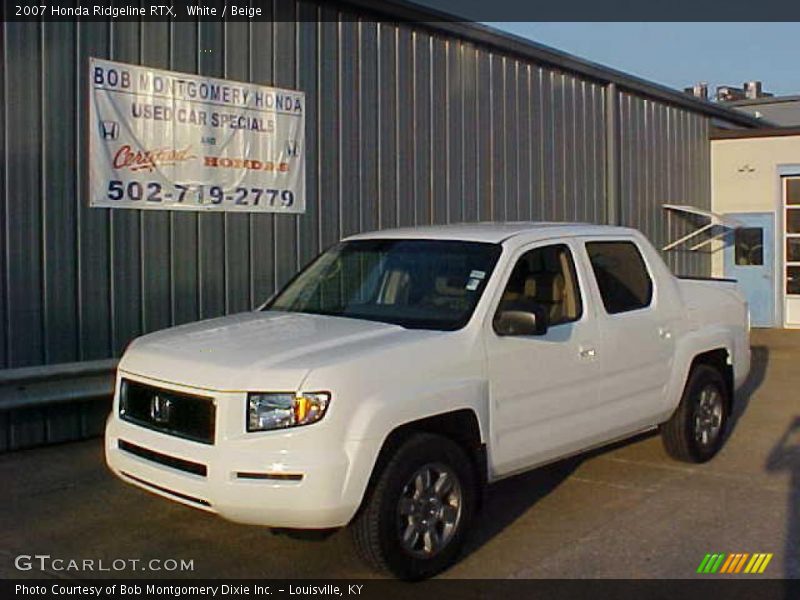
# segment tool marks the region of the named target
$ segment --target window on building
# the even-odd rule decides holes
[[[621,241],[606,242],[587,242],[586,247],[605,308],[610,315],[644,308],[650,305],[652,299],[653,285],[641,253],[634,243]]]
[[[800,262],[800,238],[795,238],[791,237],[786,239],[786,260],[789,262]]]
[[[787,208],[786,213],[786,233],[800,233],[800,208]]]
[[[800,178],[786,178],[786,205],[800,205]]]
[[[756,227],[739,227],[734,232],[734,242],[735,264],[738,266],[758,266],[763,265],[763,229]]]
[[[787,266],[786,277],[786,293],[790,295],[800,295],[800,266]]]

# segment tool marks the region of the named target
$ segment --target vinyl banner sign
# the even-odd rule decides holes
[[[303,213],[305,209],[305,159],[304,150],[305,94],[301,92],[160,70],[91,58],[89,67],[90,103],[90,205],[94,207],[286,213]]]

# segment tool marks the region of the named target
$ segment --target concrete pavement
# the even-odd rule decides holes
[[[463,578],[691,578],[706,552],[770,552],[776,554],[762,577],[800,577],[800,331],[755,331],[753,336],[754,368],[745,390],[740,394],[735,422],[727,446],[710,464],[696,466],[677,463],[665,456],[658,436],[646,436],[493,485],[465,557],[442,577]],[[168,577],[227,578],[372,577],[351,552],[347,532],[339,532],[324,541],[298,541],[261,529],[228,523],[214,516],[161,499],[115,480],[104,467],[101,441],[95,440],[1,455],[0,464],[0,577]],[[18,571],[13,560],[20,555],[47,554],[57,558],[103,560],[106,567],[115,559],[192,559],[193,572],[141,571]]]

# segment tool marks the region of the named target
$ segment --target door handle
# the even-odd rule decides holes
[[[659,327],[658,331],[659,337],[666,340],[671,339],[672,335],[672,332],[668,329],[664,327]]]
[[[595,348],[582,348],[579,352],[580,357],[583,358],[588,359],[593,358],[596,356],[596,352]]]

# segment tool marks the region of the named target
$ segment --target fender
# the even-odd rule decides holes
[[[482,349],[475,334],[467,331],[448,334],[425,335],[402,345],[373,345],[369,354],[358,353],[351,360],[313,370],[303,385],[308,389],[330,389],[334,395],[328,414],[319,425],[341,432],[350,465],[341,489],[343,502],[355,510],[360,505],[384,442],[394,430],[408,423],[439,415],[467,409],[474,413],[477,419],[481,442],[485,444],[489,436],[489,388]],[[455,360],[442,367],[442,356],[458,356],[460,360]]]
[[[373,439],[385,440],[393,430],[407,423],[438,415],[465,409],[473,411],[477,418],[481,436],[481,442],[485,442],[488,436],[488,383],[485,379],[475,378],[462,380],[444,381],[433,384],[418,385],[381,393],[362,402],[348,430],[347,437],[354,440]]]
[[[675,349],[675,358],[673,370],[665,397],[664,412],[659,415],[659,421],[667,420],[678,406],[687,380],[692,363],[696,356],[710,351],[722,349],[726,350],[732,365],[735,365],[736,358],[735,345],[735,334],[729,327],[722,325],[710,325],[697,330],[689,331],[677,341]]]
[[[382,448],[392,432],[406,424],[432,417],[466,409],[476,414],[482,444],[486,443],[488,435],[488,383],[481,378],[457,381],[444,381],[433,387],[429,386],[398,389],[395,393],[377,395],[361,403],[347,434],[351,441],[346,445],[355,451],[350,456],[352,463],[343,486],[343,499],[353,506],[359,506],[365,494]]]

